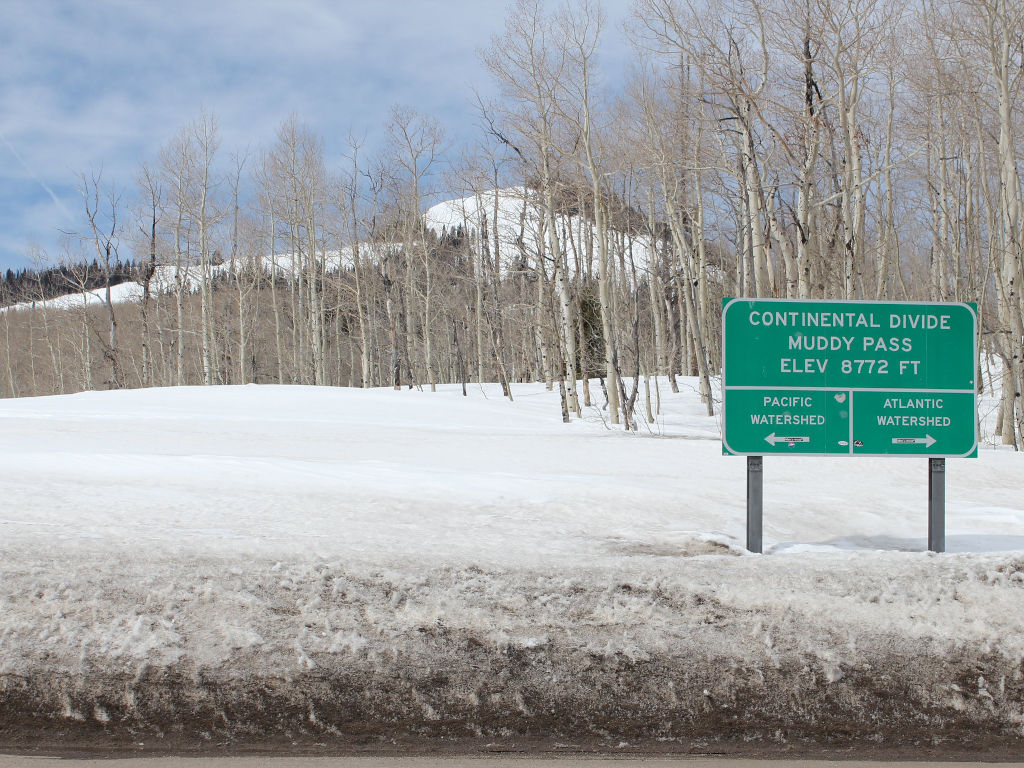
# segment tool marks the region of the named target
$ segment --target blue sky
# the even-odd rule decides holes
[[[104,0],[4,0],[3,24],[0,28],[0,269],[29,265],[29,249],[37,245],[52,263],[61,258],[60,231],[81,231],[83,224],[76,177],[102,170],[104,181],[129,191],[140,162],[154,160],[159,147],[205,108],[218,119],[224,152],[253,150],[272,141],[279,124],[293,112],[325,139],[329,162],[339,162],[345,136],[379,133],[392,104],[405,104],[437,117],[455,142],[472,134],[476,122],[471,89],[488,93],[491,86],[475,52],[503,30],[508,3],[501,0]],[[620,67],[626,51],[619,28],[630,0],[608,0],[608,64]]]

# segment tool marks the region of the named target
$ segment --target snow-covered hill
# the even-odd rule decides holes
[[[437,235],[461,229],[475,238],[473,247],[481,249],[481,233],[486,232],[490,257],[494,259],[494,238],[497,231],[497,248],[502,268],[523,257],[534,261],[542,251],[540,217],[536,194],[524,187],[510,187],[452,199],[433,205],[424,214],[424,224]],[[174,292],[180,283],[187,291],[199,291],[202,272],[197,265],[162,264],[157,267],[151,280],[150,291],[166,294]],[[586,240],[595,237],[581,216],[558,216],[556,225],[557,235],[568,255],[571,268],[575,269],[574,253],[586,253]],[[74,292],[43,302],[25,302],[15,305],[14,309],[38,308],[73,309],[105,302],[105,288],[84,292]],[[651,247],[649,238],[621,233],[622,247],[627,248],[639,270],[649,264]],[[283,253],[262,258],[262,266],[268,272],[282,275],[295,274],[296,260],[293,254]],[[141,301],[143,294],[143,285],[130,281],[111,287],[111,301],[116,304]],[[351,248],[328,252],[325,257],[325,270],[329,273],[336,271],[341,264],[351,264]],[[230,263],[223,262],[210,267],[210,278],[220,277],[231,269]],[[362,244],[364,255],[374,251],[369,244]],[[495,229],[495,210],[498,224]],[[591,253],[595,246],[591,241]]]
[[[952,554],[926,554],[926,461],[919,459],[765,459],[765,556],[744,553],[744,459],[721,456],[717,420],[704,416],[690,380],[679,395],[661,389],[664,414],[637,435],[606,430],[596,408],[568,426],[551,419],[557,396],[538,385],[517,386],[511,403],[494,386],[436,392],[279,387],[153,389],[0,401],[0,746],[31,738],[149,745],[274,742],[347,746],[448,738],[447,743],[712,750],[722,742],[788,749],[817,745],[1012,747],[1024,734],[1024,464],[1018,454],[985,446],[976,460],[949,460],[947,541]]]
[[[534,261],[540,253],[549,252],[542,246],[541,237],[547,237],[540,226],[543,218],[537,193],[525,187],[510,187],[501,189],[491,189],[469,196],[451,199],[430,207],[423,216],[427,226],[438,233],[455,231],[459,227],[475,238],[487,237],[489,250],[493,259],[495,232],[497,237],[498,251],[504,266],[522,258]],[[588,258],[595,258],[596,238],[590,222],[581,215],[556,215],[555,230],[571,271],[575,271],[577,264]],[[629,254],[638,269],[644,270],[651,261],[651,238],[616,230],[619,250]]]
[[[150,281],[150,291],[154,294],[174,294],[180,285],[185,292],[199,292],[204,273],[198,264],[183,263],[182,265],[162,264],[156,266]],[[99,288],[83,292],[72,292],[44,301],[21,302],[10,307],[0,307],[0,312],[33,308],[62,310],[79,309],[84,305],[100,305],[106,302],[106,288]],[[293,253],[261,257],[262,267],[267,274],[295,275],[297,259]],[[111,287],[111,304],[119,304],[142,301],[144,288],[141,282],[127,281]],[[328,273],[337,271],[340,265],[352,262],[350,248],[339,251],[331,251],[324,256],[324,268]],[[221,261],[209,267],[209,279],[216,279],[230,273],[232,266],[230,262]]]
[[[495,206],[497,206],[497,229],[502,246],[514,247],[521,236],[525,239],[529,248],[536,249],[537,223],[539,219],[536,196],[524,187],[511,187],[505,189],[484,191],[478,194],[446,200],[431,207],[424,213],[424,220],[427,226],[436,232],[453,231],[461,227],[476,235],[486,228],[488,237],[492,236],[495,226]]]

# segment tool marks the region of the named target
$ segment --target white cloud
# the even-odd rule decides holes
[[[13,259],[10,242],[38,240],[51,249],[64,218],[59,204],[78,210],[66,192],[78,173],[103,167],[105,180],[128,188],[140,161],[155,158],[158,148],[204,109],[217,115],[226,153],[271,143],[278,125],[294,111],[324,138],[328,152],[340,153],[345,136],[376,133],[393,103],[408,104],[440,118],[452,136],[466,136],[472,128],[471,85],[487,91],[489,84],[474,52],[502,30],[506,4],[489,0],[183,0],[171,3],[130,0],[54,0],[44,3],[8,2],[0,35],[0,129],[25,163],[0,146],[0,196],[8,201],[0,216],[8,240],[0,242],[0,268]],[[22,192],[28,182],[53,189],[58,202]],[[36,224],[48,204],[51,225]],[[616,0],[612,5],[624,7],[630,0]]]

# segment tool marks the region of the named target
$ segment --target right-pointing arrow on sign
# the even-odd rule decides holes
[[[926,434],[925,438],[892,438],[892,443],[898,445],[919,444],[923,444],[927,447],[931,447],[936,442],[936,439]]]
[[[776,436],[774,432],[765,438],[766,442],[774,446],[778,443],[801,443],[810,442],[810,438],[806,436],[797,437],[787,436]]]

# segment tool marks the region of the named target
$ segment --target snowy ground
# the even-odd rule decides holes
[[[140,390],[0,401],[0,746],[24,744],[42,732],[54,743],[106,740],[157,743],[297,741],[353,744],[440,739],[486,743],[537,742],[610,748],[639,743],[705,751],[724,741],[781,745],[953,745],[984,750],[1018,743],[1024,732],[1024,463],[1016,453],[983,445],[979,458],[947,462],[947,556],[925,553],[927,469],[925,459],[765,458],[765,557],[743,552],[745,459],[721,456],[718,420],[705,416],[690,380],[677,395],[661,382],[662,417],[636,434],[610,431],[595,407],[570,426],[560,423],[556,395],[535,384],[514,387],[515,403],[490,386],[428,392],[258,386]]]

